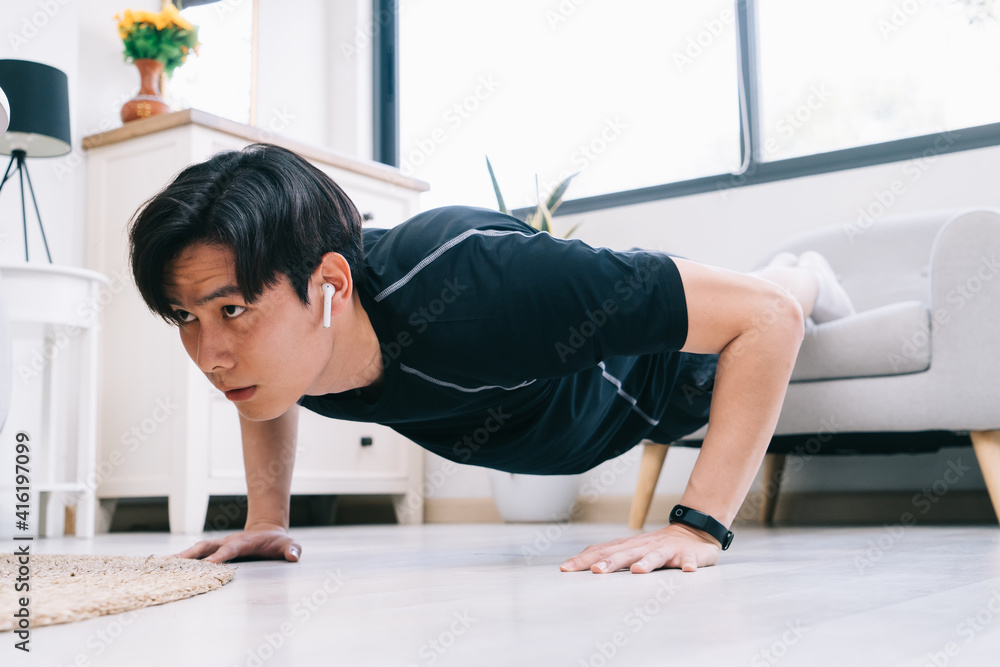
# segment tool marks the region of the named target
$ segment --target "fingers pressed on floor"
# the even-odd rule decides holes
[[[201,541],[190,547],[174,555],[177,557],[186,558],[200,558],[206,553],[211,553],[207,548],[210,544],[205,541]]]

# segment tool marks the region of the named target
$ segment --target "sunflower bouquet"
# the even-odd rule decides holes
[[[166,76],[171,76],[175,68],[183,64],[191,51],[198,54],[198,28],[182,17],[174,4],[168,2],[159,13],[126,9],[121,15],[116,14],[118,32],[124,44],[124,57],[126,62],[142,59],[153,59],[163,63]]]

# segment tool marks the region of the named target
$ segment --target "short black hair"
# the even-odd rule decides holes
[[[308,280],[328,251],[344,255],[356,284],[364,279],[363,260],[362,219],[354,203],[330,177],[296,153],[272,144],[256,143],[239,150],[224,151],[182,170],[165,188],[144,203],[134,214],[129,230],[129,260],[136,287],[150,310],[172,324],[178,323],[165,294],[163,271],[184,249],[198,242],[230,248],[234,254],[236,279],[244,300],[252,305],[266,290],[280,283],[280,274],[287,276],[299,300],[308,307]]]

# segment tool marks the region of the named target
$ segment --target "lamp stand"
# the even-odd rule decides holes
[[[24,180],[27,179],[30,192],[48,258],[50,265],[52,261],[44,231],[37,202],[26,163],[26,152],[22,149],[14,149],[11,153],[11,159],[8,165],[3,178],[0,182],[0,192],[9,178],[14,176],[11,169],[15,162],[17,166],[14,171],[19,175],[22,206],[22,217],[24,236],[26,262],[29,261],[26,216],[26,208],[24,192]]]

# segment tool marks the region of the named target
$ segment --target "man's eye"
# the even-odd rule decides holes
[[[228,311],[229,318],[233,318],[237,316],[247,309],[241,306],[235,305],[228,305],[223,307],[223,310],[230,309],[238,309],[238,312],[233,313]]]
[[[175,320],[181,323],[186,323],[190,321],[185,317],[191,314],[187,312],[180,310],[173,311]]]

